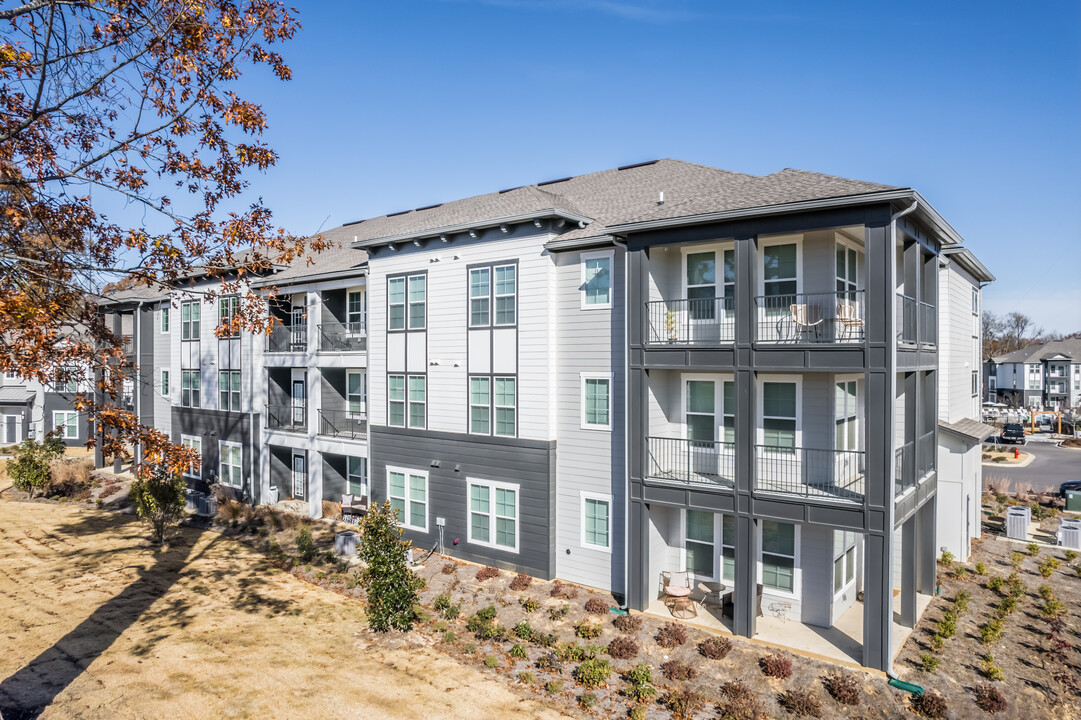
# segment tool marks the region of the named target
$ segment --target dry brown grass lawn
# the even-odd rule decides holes
[[[541,702],[519,696],[505,684],[422,645],[419,633],[406,639],[370,641],[360,603],[309,585],[274,568],[260,555],[213,532],[184,531],[174,545],[160,552],[146,543],[147,531],[131,518],[73,506],[0,500],[0,709],[5,720],[33,717],[58,718],[122,717],[155,718],[555,718],[564,716]]]

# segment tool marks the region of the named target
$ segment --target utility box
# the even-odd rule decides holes
[[[1065,492],[1066,504],[1065,509],[1068,511],[1077,512],[1081,512],[1081,491],[1067,490]]]
[[[1073,549],[1081,549],[1081,520],[1067,519],[1061,519],[1058,533],[1058,541],[1061,546]]]
[[[1031,509],[1026,506],[1012,506],[1007,509],[1006,518],[1006,533],[1008,538],[1017,540],[1028,541],[1028,529],[1031,519]]]

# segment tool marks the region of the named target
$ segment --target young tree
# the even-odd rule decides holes
[[[131,377],[121,341],[102,321],[96,306],[111,283],[165,289],[191,276],[195,268],[222,281],[218,293],[242,291],[251,275],[304,256],[306,243],[273,226],[270,211],[258,201],[243,207],[230,208],[247,186],[245,173],[262,171],[274,164],[278,155],[258,138],[268,123],[260,105],[239,96],[234,88],[246,66],[267,66],[281,81],[291,78],[290,69],[273,47],[291,38],[299,28],[294,12],[277,0],[20,0],[0,7],[0,234],[0,370],[49,384],[70,367],[80,367],[97,378],[97,394],[79,394],[75,406],[107,430],[102,448],[106,455],[126,457],[133,442],[178,470],[193,459],[161,433],[143,426],[118,402],[124,377]],[[262,331],[269,322],[263,302],[250,295],[224,332],[241,327]],[[108,215],[113,208],[126,223]],[[318,238],[307,249],[322,249]]]
[[[41,443],[29,437],[19,445],[14,458],[7,461],[7,471],[13,482],[15,488],[28,493],[32,499],[36,491],[43,492],[52,484],[53,477],[51,467],[51,463],[65,454],[65,444],[56,430],[46,434]]]
[[[415,620],[415,606],[418,600],[418,592],[424,585],[424,581],[407,567],[406,552],[412,543],[401,540],[402,529],[397,525],[397,511],[392,509],[388,500],[382,506],[373,505],[361,523],[361,538],[360,557],[366,565],[361,573],[361,583],[367,592],[369,626],[375,631],[384,632],[393,629],[408,631]]]
[[[164,465],[158,465],[151,469],[145,469],[130,487],[129,496],[132,501],[138,516],[152,528],[154,540],[157,544],[162,544],[170,527],[176,524],[182,516],[185,505],[186,482],[181,475],[172,472]]]

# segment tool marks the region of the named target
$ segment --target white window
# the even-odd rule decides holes
[[[594,375],[582,374],[581,379],[582,385],[581,396],[582,418],[581,416],[582,429],[600,429],[607,430],[611,429],[611,375]]]
[[[161,371],[160,383],[161,395],[165,397],[169,397],[169,370],[163,368]]]
[[[52,387],[53,392],[61,393],[74,394],[78,392],[78,383],[80,374],[77,367],[73,366],[62,366],[59,371],[57,380]]]
[[[409,298],[408,325],[410,330],[424,329],[426,325],[426,275],[417,275],[408,277],[408,294]]]
[[[182,370],[182,388],[181,407],[200,407],[200,372],[197,370]]]
[[[494,381],[495,423],[495,436],[514,437],[516,432],[516,379],[512,377],[495,377]]]
[[[364,334],[366,326],[366,293],[362,290],[360,291],[349,291],[347,295],[347,304],[346,331],[351,334]]]
[[[219,371],[219,380],[220,410],[231,411],[241,411],[241,388],[242,384],[241,371],[237,370]]]
[[[979,391],[979,382],[978,371],[972,371],[971,376],[971,396],[977,396]]]
[[[582,493],[582,547],[611,551],[611,496],[586,493]]]
[[[408,528],[424,532],[428,531],[427,502],[427,486],[428,476],[426,472],[395,468],[387,466],[388,497],[392,508],[396,510],[399,524]]]
[[[518,551],[518,507],[519,485],[471,479],[469,484],[470,519],[468,530],[469,543],[505,549],[514,552]]]
[[[763,250],[763,290],[767,313],[774,315],[783,315],[789,313],[789,306],[796,301],[799,286],[798,275],[798,246],[794,244],[766,246]]]
[[[408,380],[408,427],[413,428],[424,429],[426,425],[426,376],[417,376],[409,375]]]
[[[858,286],[858,253],[853,249],[841,243],[836,243],[836,289],[838,293],[838,302],[846,302],[851,303],[856,300],[856,293]]]
[[[78,414],[75,412],[61,411],[53,411],[53,428],[62,430],[61,438],[69,439],[78,439]]]
[[[366,375],[364,371],[347,371],[347,399],[349,416],[355,418],[361,418],[365,416],[366,412]]]
[[[168,304],[163,306],[160,311],[160,331],[163,335],[169,333],[170,329],[170,307]]]
[[[181,304],[182,326],[182,340],[187,341],[196,340],[200,340],[200,317],[201,311],[199,302],[185,302]]]
[[[797,415],[797,384],[793,382],[762,382],[763,408],[763,445],[771,452],[794,453],[796,445]]]
[[[388,315],[387,324],[388,330],[405,330],[405,315],[406,281],[404,277],[388,278]]]
[[[219,450],[220,467],[219,474],[220,482],[228,486],[239,488],[243,486],[242,452],[242,444],[231,442],[219,441]]]
[[[972,291],[972,315],[979,315],[979,293],[977,289],[973,288]]]
[[[849,451],[858,450],[859,439],[858,434],[858,385],[856,380],[849,380],[835,383],[835,449]]]
[[[856,561],[856,533],[835,530],[833,555],[834,559],[834,594],[839,593],[855,581]]]
[[[395,427],[405,427],[405,375],[390,375],[388,378],[388,425]]]
[[[684,510],[684,568],[696,578],[709,581],[719,578],[732,583],[735,578],[735,517],[690,509]]]
[[[239,314],[240,310],[240,298],[237,296],[227,296],[219,299],[219,326],[223,327],[231,325],[235,316]],[[239,328],[232,328],[224,332],[221,337],[237,337],[239,334]]]
[[[603,252],[581,253],[581,308],[586,310],[611,308],[612,302],[612,266],[614,253],[610,251]]]
[[[506,265],[494,267],[495,281],[494,293],[495,297],[495,325],[500,326],[514,325],[516,321],[516,265]]]
[[[787,594],[797,594],[797,548],[798,532],[794,524],[763,520],[760,525],[761,537],[761,582],[765,588]]]
[[[485,267],[471,269],[469,275],[470,318],[469,327],[487,327],[490,323],[491,283],[491,268]]]
[[[490,434],[491,399],[490,390],[490,379],[486,377],[470,377],[470,433],[486,435]]]
[[[367,498],[368,494],[367,473],[367,463],[366,458],[349,456],[347,459],[347,480],[349,493],[361,498]]]
[[[192,450],[200,460],[202,455],[201,446],[201,438],[196,436],[181,435],[181,446]],[[190,477],[199,477],[198,466],[195,464],[190,464],[185,474]]]

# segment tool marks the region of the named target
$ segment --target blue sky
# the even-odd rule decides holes
[[[681,2],[677,0],[400,0],[393,2],[296,1],[304,29],[283,50],[294,71],[293,82],[279,83],[258,72],[244,80],[244,91],[270,114],[268,140],[281,156],[278,166],[252,183],[286,229],[303,235],[353,220],[513,186],[670,156],[757,175],[792,167],[916,188],[949,220],[999,279],[986,293],[985,306],[995,312],[1024,311],[1047,330],[1081,331],[1081,4],[1073,0],[1043,0],[1037,3],[979,2]]]

